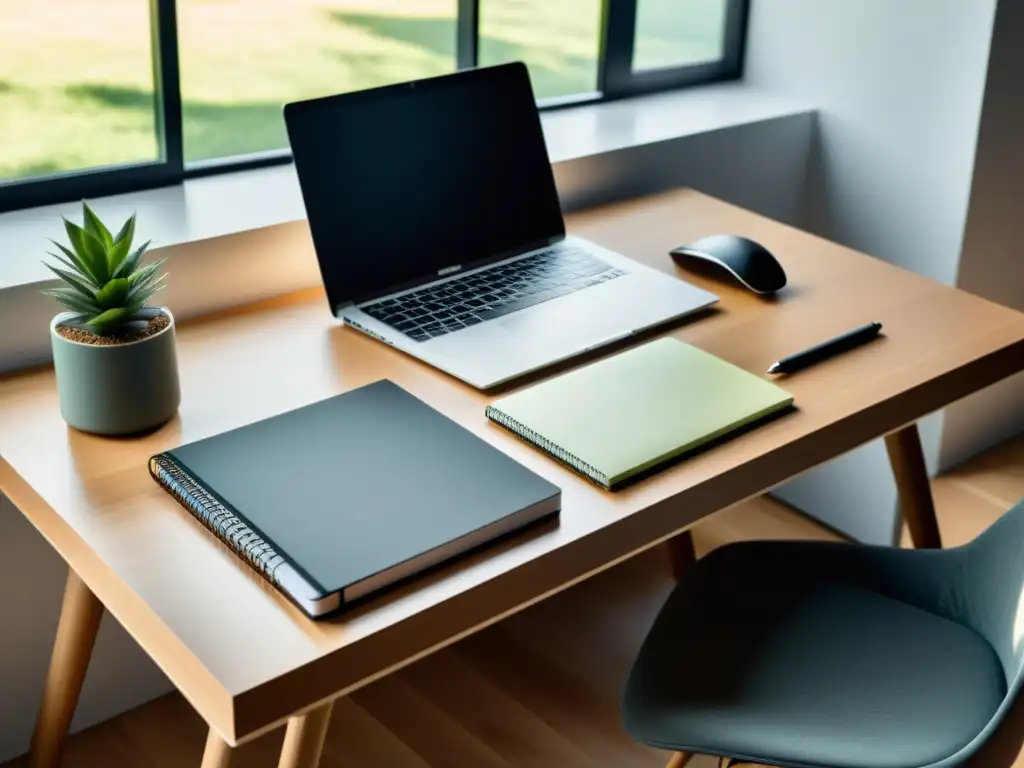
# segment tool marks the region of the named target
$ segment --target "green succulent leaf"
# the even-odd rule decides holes
[[[109,250],[114,242],[110,232],[100,219],[92,210],[83,199],[83,221],[85,230],[97,238],[105,250]]]
[[[146,329],[148,325],[148,321],[132,318],[132,319],[122,322],[118,329],[122,333],[140,332]]]
[[[116,277],[129,275],[132,269],[122,272],[121,267],[129,253],[134,237],[136,214],[133,213],[125,223],[114,239],[113,244],[108,255],[108,264],[112,276]]]
[[[144,283],[140,283],[133,287],[126,300],[129,302],[139,301],[144,305],[158,291],[162,289],[166,280],[166,275],[162,274],[149,280]]]
[[[141,314],[143,309],[149,309],[144,307],[139,303],[132,303],[126,307],[129,311],[131,320],[140,322],[144,325],[148,323],[149,319],[148,316],[144,318]]]
[[[74,251],[87,265],[96,285],[104,284],[109,278],[106,250],[96,236],[64,218],[66,231]]]
[[[88,328],[94,333],[98,335],[107,335],[113,330],[117,328],[131,318],[131,311],[126,307],[115,307],[104,311],[87,322]]]
[[[136,220],[136,213],[133,213],[125,222],[115,237],[113,242],[118,243],[126,242],[129,249],[134,236]]]
[[[148,321],[164,313],[163,310],[157,307],[150,307],[140,306],[134,313],[134,317],[137,319]]]
[[[48,250],[47,255],[51,257],[85,282],[91,285],[91,280],[88,276],[83,274],[79,268],[73,263],[64,257],[54,253]]]
[[[143,283],[153,276],[164,262],[164,260],[160,260],[138,270],[132,273],[129,278],[133,286]]]
[[[112,276],[115,277],[129,277],[133,275],[147,250],[151,241],[147,241],[130,255],[119,263]]]
[[[159,284],[164,280],[166,276],[162,274],[157,274],[155,273],[143,281],[137,282],[132,289],[134,294],[136,295],[147,292],[152,293]]]
[[[51,298],[67,308],[75,312],[82,313],[92,316],[102,312],[102,308],[97,305],[95,301],[90,301],[74,290],[63,288],[43,290],[42,294]]]
[[[78,328],[86,328],[86,322],[91,315],[81,313],[77,313],[60,321],[60,325],[70,326]]]
[[[96,302],[104,309],[109,309],[121,307],[125,304],[128,295],[132,288],[130,281],[125,278],[116,278],[109,281],[96,295]]]
[[[89,264],[75,253],[56,241],[50,240],[73,263],[76,270],[97,288],[101,287],[95,276],[92,272]]]
[[[55,267],[44,262],[44,265],[54,273],[59,278],[79,292],[85,297],[91,300],[95,299],[96,293],[93,287],[83,279],[69,271]]]
[[[62,282],[61,287],[41,291],[75,314],[62,322],[89,330],[99,335],[106,335],[119,330],[141,329],[162,310],[145,306],[150,298],[165,285],[166,275],[159,272],[164,260],[139,268],[151,242],[147,242],[133,250],[137,215],[131,214],[114,237],[87,203],[83,200],[83,227],[63,218],[70,247],[54,242],[58,252],[49,254],[55,261],[46,265]]]
[[[144,279],[135,283],[128,297],[128,301],[132,301],[140,298],[144,301],[148,301],[152,295],[162,288],[166,279],[166,274],[153,272]]]

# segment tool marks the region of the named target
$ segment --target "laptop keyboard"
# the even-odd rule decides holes
[[[624,275],[624,271],[612,267],[589,254],[585,249],[563,243],[529,257],[424,288],[396,298],[378,302],[362,308],[366,313],[417,341],[424,341],[526,308]]]

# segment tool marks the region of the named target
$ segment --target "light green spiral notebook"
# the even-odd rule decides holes
[[[672,338],[664,338],[501,398],[487,407],[487,417],[609,490],[632,478],[793,404],[793,397],[775,385],[728,362]]]

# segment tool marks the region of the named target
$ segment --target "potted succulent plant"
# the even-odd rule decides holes
[[[49,253],[58,263],[45,265],[63,282],[63,286],[42,291],[70,311],[56,315],[49,327],[62,416],[69,425],[84,431],[108,435],[131,434],[151,429],[171,419],[180,404],[173,317],[167,308],[146,306],[152,297],[162,287],[167,276],[160,271],[162,261],[140,267],[150,242],[133,249],[136,216],[132,214],[115,236],[83,201],[84,227],[63,219],[70,248],[52,240],[61,253]]]

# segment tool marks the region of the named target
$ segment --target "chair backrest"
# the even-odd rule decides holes
[[[930,576],[939,576],[930,599],[938,601],[929,608],[975,630],[990,643],[1002,663],[1007,685],[1006,697],[984,730],[955,755],[929,768],[949,768],[965,764],[991,739],[1013,706],[1024,683],[1024,499],[975,540],[964,546],[934,553],[936,569]]]
[[[949,578],[958,585],[957,620],[979,632],[992,646],[1001,660],[1009,687],[1020,676],[1024,665],[1024,501],[1022,501],[971,543],[951,551]]]
[[[853,578],[866,579],[881,593],[969,627],[985,638],[997,654],[1005,675],[1007,695],[985,728],[956,754],[925,768],[951,768],[968,763],[993,736],[1011,709],[1024,683],[1024,504],[1022,500],[975,540],[963,546],[942,550],[904,550],[882,547],[852,547],[846,550],[846,557],[831,556],[825,568],[834,568],[837,579],[844,573]]]

